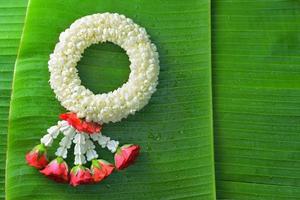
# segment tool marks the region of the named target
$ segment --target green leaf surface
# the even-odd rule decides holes
[[[13,72],[14,66],[19,44],[19,42],[21,35],[26,8],[27,0],[14,0],[8,1],[4,0],[0,0],[0,139],[0,199],[4,199],[5,193],[5,163],[6,157],[7,129],[9,108],[11,92],[11,88]]]
[[[300,134],[300,100],[300,79],[299,40],[300,2],[288,0],[235,1],[212,1],[212,30],[210,26],[210,2],[202,0],[174,1],[110,1],[106,0],[88,1],[53,1],[31,0],[14,81],[14,88],[9,131],[9,161],[8,166],[7,199],[105,199],[215,199],[212,153],[211,102],[213,103],[217,199],[296,199],[300,198]],[[66,185],[58,185],[41,176],[37,171],[26,166],[24,159],[24,154],[36,144],[47,128],[57,121],[57,115],[64,111],[55,98],[48,84],[47,60],[58,38],[59,33],[69,26],[75,19],[88,14],[107,11],[123,13],[146,28],[157,46],[160,54],[161,70],[159,87],[148,106],[137,114],[119,123],[106,125],[103,133],[127,143],[140,143],[143,149],[141,157],[134,166],[123,172],[116,173],[99,185],[72,188]],[[113,44],[107,43],[90,47],[78,65],[79,73],[84,85],[97,93],[113,90],[127,80],[129,69],[128,58],[123,50]],[[104,158],[112,161],[111,154],[99,150]],[[4,109],[8,110],[9,93],[7,92]],[[213,102],[211,96],[211,59],[212,65]],[[212,58],[210,58],[210,47],[212,43]],[[6,22],[7,26],[10,31],[12,25]],[[12,66],[15,59],[12,55],[11,60]],[[212,41],[210,41],[210,31],[212,31]],[[3,57],[4,63],[9,59]],[[11,37],[10,33],[4,37]]]
[[[212,125],[210,53],[210,2],[206,0],[167,1],[125,0],[71,0],[66,1],[54,0],[50,1],[30,0],[28,11],[14,78],[9,128],[7,176],[7,199],[133,199],[215,199],[212,135]],[[105,125],[103,133],[126,143],[139,143],[143,150],[136,164],[126,170],[112,175],[106,180],[99,184],[82,186],[75,188],[68,185],[54,183],[43,176],[36,170],[27,166],[24,157],[26,152],[39,142],[39,138],[45,133],[46,129],[57,121],[57,117],[63,110],[50,88],[48,83],[49,75],[47,67],[47,62],[60,33],[70,25],[77,18],[90,14],[107,11],[121,13],[131,18],[137,23],[145,27],[159,50],[161,66],[158,89],[147,106],[143,110],[119,123]],[[119,86],[127,79],[129,61],[124,51],[112,44],[94,45],[85,51],[83,58],[78,67],[84,85],[96,92],[108,91]],[[103,158],[110,160],[112,156],[108,153],[99,150]]]
[[[214,125],[217,199],[300,199],[300,193],[300,106],[300,80],[300,5],[299,1],[281,0],[230,1],[226,0],[213,1],[212,9],[213,35],[212,39],[213,65],[213,84]]]

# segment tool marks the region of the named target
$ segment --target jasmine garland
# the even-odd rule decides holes
[[[93,121],[101,124],[111,122],[117,122],[131,114],[133,114],[145,106],[148,102],[151,96],[155,92],[158,81],[159,67],[158,55],[155,45],[151,43],[145,29],[136,24],[130,19],[118,14],[104,13],[102,14],[96,14],[83,17],[75,21],[70,27],[60,34],[59,41],[56,45],[53,54],[50,55],[50,59],[48,63],[50,74],[50,84],[62,106],[71,111],[77,114],[79,118],[85,118],[86,121]],[[111,42],[123,48],[129,56],[131,72],[128,81],[119,88],[111,92],[100,94],[94,94],[88,89],[82,86],[76,67],[77,62],[81,59],[84,49],[93,44],[110,41]]]
[[[109,137],[102,135],[101,131],[103,123],[117,122],[143,108],[148,102],[151,96],[155,91],[158,83],[159,65],[158,55],[155,45],[151,43],[145,29],[136,24],[130,19],[118,14],[104,13],[85,16],[75,21],[70,27],[60,34],[58,43],[57,43],[48,63],[50,74],[50,84],[62,106],[71,112],[60,115],[61,121],[48,129],[46,134],[40,140],[41,144],[37,145],[31,151],[26,154],[26,160],[28,164],[40,170],[40,172],[49,178],[62,183],[68,182],[73,186],[100,182],[110,175],[115,169],[120,170],[124,169],[133,164],[140,152],[140,148],[138,145],[128,144],[119,147],[119,141],[113,140]],[[104,94],[95,94],[88,89],[82,86],[76,67],[77,62],[81,59],[84,49],[93,44],[101,43],[107,41],[112,42],[122,47],[126,52],[129,57],[131,73],[127,82],[115,90]],[[99,155],[96,151],[96,144],[114,153],[114,165],[102,159],[98,159]],[[49,162],[47,156],[47,148],[51,147],[54,141],[60,134],[64,134],[55,153],[56,158]],[[74,147],[74,166],[69,170],[68,163],[64,162],[73,143]],[[91,160],[91,167],[89,168],[82,166]]]

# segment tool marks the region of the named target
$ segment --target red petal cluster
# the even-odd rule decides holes
[[[62,158],[58,157],[52,161],[42,170],[40,170],[40,172],[49,178],[52,179],[57,182],[63,182],[61,183],[67,182],[69,181],[68,170],[68,166],[67,164]]]
[[[77,130],[81,132],[89,133],[90,134],[97,133],[101,131],[102,127],[100,124],[93,122],[88,122],[77,117],[76,113],[68,112],[70,113],[65,113],[60,115],[60,119],[61,119],[66,121]]]
[[[94,182],[99,182],[101,181],[110,175],[113,171],[114,170],[114,166],[110,163],[104,160],[93,160],[92,163],[91,170],[93,175],[92,175]]]
[[[35,146],[31,151],[26,154],[26,160],[28,164],[29,165],[34,167],[38,169],[42,169],[43,168],[48,164],[48,160],[46,154],[46,149],[44,145],[42,144]]]
[[[79,165],[73,167],[70,173],[70,183],[72,186],[76,186],[80,184],[90,184],[94,182],[92,176],[92,175],[89,169],[83,166]]]
[[[131,145],[124,145],[120,148],[117,151],[114,158],[115,160],[115,165],[118,170],[121,170],[128,167],[129,165],[133,164],[139,154],[140,150],[140,147],[137,145],[133,145],[129,144]]]

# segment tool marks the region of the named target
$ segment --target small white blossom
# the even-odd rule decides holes
[[[74,163],[75,165],[80,164],[85,164],[86,162],[85,156],[84,155],[88,149],[86,140],[88,137],[89,136],[85,133],[77,133],[74,138],[73,141],[75,145],[74,149],[75,161]]]
[[[61,146],[66,146],[71,145],[72,141],[68,139],[70,138],[67,137],[63,137],[59,144]]]
[[[85,153],[87,149],[85,145],[86,144],[75,144],[74,150],[74,154],[76,155],[83,154]]]
[[[86,154],[87,160],[90,161],[94,159],[98,158],[98,154],[97,153],[94,149],[95,149],[95,145],[93,143],[90,139],[90,137],[86,138],[86,144],[85,144],[87,149]]]
[[[119,144],[119,142],[114,140],[110,140],[107,144],[107,148],[113,153],[116,151]]]
[[[83,155],[75,155],[75,159],[74,164],[76,165],[85,164],[86,162],[85,156]]]
[[[101,135],[102,135],[101,131],[100,133],[95,133],[90,135],[90,138],[94,141],[98,141],[100,136]]]
[[[67,121],[61,121],[59,122],[58,123],[59,128],[60,126],[60,131],[63,132],[65,132],[68,128],[69,130],[70,126]]]
[[[105,136],[100,133],[96,133],[98,134],[92,134],[91,137],[94,141],[98,142],[99,145],[103,148],[105,148],[107,144],[110,140],[110,137]]]
[[[98,154],[97,153],[94,149],[91,149],[87,151],[86,154],[87,160],[90,161],[94,159],[98,158]]]
[[[65,159],[67,156],[67,148],[66,147],[62,147],[62,146],[58,148],[55,154],[57,156],[63,157]]]
[[[110,137],[105,136],[101,135],[100,135],[98,141],[99,145],[103,148],[105,148],[107,144],[110,140]]]
[[[66,136],[71,137],[75,135],[76,131],[72,126],[68,126],[68,128],[63,131],[63,134]]]
[[[59,121],[57,122],[59,123],[57,123],[60,128],[67,126],[69,126],[69,123],[67,121],[63,120]]]
[[[67,158],[67,150],[71,147],[72,141],[75,135],[75,129],[73,127],[69,126],[67,130],[66,128],[63,133],[64,133],[65,136],[62,139],[59,144],[60,146],[57,150],[55,154],[56,156],[60,156],[64,158],[64,159]]]
[[[41,141],[41,143],[48,147],[50,147],[51,146],[53,142],[53,137],[49,134],[47,134],[43,136],[40,141]]]
[[[92,141],[88,138],[87,137],[86,142],[87,149],[94,149],[95,147],[95,146]]]
[[[60,132],[62,127],[67,127],[69,126],[66,121],[58,121],[57,125],[51,126],[51,127],[47,129],[47,134],[46,134],[42,137],[40,141],[41,141],[41,143],[48,147],[50,147],[52,144],[54,139],[57,138]]]
[[[52,138],[56,138],[58,136],[60,129],[60,127],[55,125],[56,126],[53,126],[47,129],[48,134],[51,135]]]
[[[83,133],[77,133],[75,136],[74,141],[73,141],[76,145],[77,143],[80,144],[85,144],[85,135],[84,137]]]

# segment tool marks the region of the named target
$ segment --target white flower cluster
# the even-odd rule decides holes
[[[101,134],[92,134],[91,137],[95,142],[99,142],[98,143],[102,148],[106,148],[105,147],[113,153],[116,152],[117,149],[119,145],[119,142],[114,140],[111,140],[110,137],[105,136]]]
[[[96,143],[97,141],[99,145],[103,148],[105,148],[108,142],[109,140],[110,142],[110,137],[105,136],[101,134],[92,134],[91,137]]]
[[[75,157],[74,162],[75,165],[84,164],[88,161],[98,158],[98,154],[95,150],[95,146],[93,141],[97,142],[102,148],[106,148],[112,152],[112,153],[116,152],[119,145],[119,141],[112,140],[108,137],[101,134],[103,133],[95,133],[90,135],[86,133],[79,132],[64,120],[58,122],[58,124],[51,127],[47,130],[47,134],[41,138],[41,143],[48,147],[52,146],[53,142],[58,136],[61,131],[64,135],[59,144],[59,146],[55,153],[55,155],[63,158],[67,158],[68,149],[72,146],[72,142],[75,144],[74,149],[74,153]]]
[[[56,45],[53,54],[50,55],[50,59],[48,63],[50,74],[50,84],[55,93],[57,98],[65,108],[77,114],[79,118],[84,118],[88,121],[93,121],[101,124],[111,122],[116,122],[141,109],[147,104],[151,96],[155,92],[158,81],[159,67],[158,53],[155,46],[150,40],[144,28],[136,24],[130,19],[122,15],[109,13],[96,14],[83,17],[75,21],[70,27],[60,34],[59,41]],[[111,42],[123,48],[129,57],[131,72],[127,83],[123,84],[120,88],[110,92],[96,95],[82,85],[76,67],[77,62],[81,59],[84,49],[93,44],[102,43],[107,41]]]
[[[86,140],[86,149],[87,147],[86,156],[88,161],[90,161],[94,159],[98,158],[98,155],[96,151],[95,150],[95,146],[92,141],[88,138]]]
[[[59,144],[60,146],[57,150],[55,154],[56,156],[60,156],[64,158],[64,160],[67,156],[67,150],[71,147],[72,141],[75,135],[76,131],[72,126],[68,126],[64,128],[63,127],[62,133],[63,131],[64,136],[60,142]]]
[[[54,140],[58,136],[60,132],[65,130],[65,128],[69,127],[68,122],[66,121],[59,121],[58,124],[51,127],[47,129],[47,134],[42,137],[40,141],[41,141],[41,143],[48,147],[50,147],[52,144]]]
[[[84,133],[77,133],[74,138],[73,142],[75,143],[74,151],[75,159],[74,164],[76,165],[81,164],[85,164],[86,162],[86,160],[84,154],[85,154],[87,150],[86,145],[86,138],[88,138],[88,135]]]

